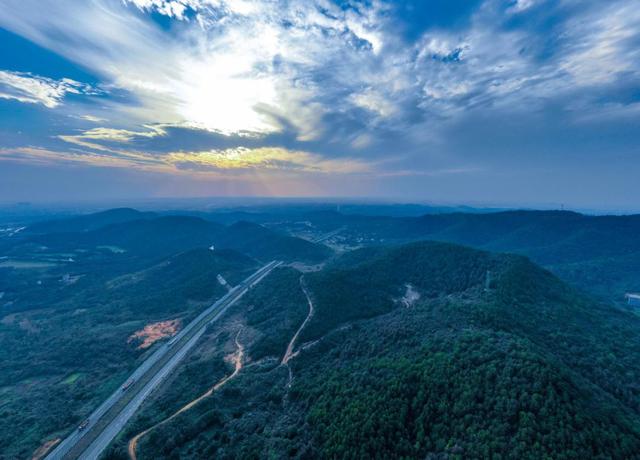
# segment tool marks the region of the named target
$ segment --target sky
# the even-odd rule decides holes
[[[0,0],[0,202],[220,196],[364,197],[411,201],[640,210],[640,5],[637,0],[17,0]]]

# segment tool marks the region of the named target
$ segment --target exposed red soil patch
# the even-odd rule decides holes
[[[55,438],[57,439],[50,440],[46,442],[36,450],[32,456],[31,460],[39,460],[45,457],[45,456],[54,446],[58,444],[61,440],[60,438]]]
[[[128,343],[135,342],[140,342],[137,348],[140,349],[145,349],[149,347],[157,341],[165,338],[174,336],[181,326],[181,322],[178,318],[173,320],[170,320],[147,324],[144,328],[136,332],[129,337]]]

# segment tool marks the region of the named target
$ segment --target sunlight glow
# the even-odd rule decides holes
[[[179,102],[177,112],[186,122],[194,126],[227,134],[242,132],[263,133],[276,131],[280,128],[263,111],[278,106],[278,95],[276,89],[277,79],[270,70],[271,62],[278,51],[279,45],[274,29],[264,27],[242,36],[232,34],[212,49],[210,44],[203,45],[204,50],[196,56],[187,58],[181,67],[180,81],[175,85]]]

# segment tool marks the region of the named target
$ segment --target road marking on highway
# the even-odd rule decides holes
[[[257,271],[204,311],[180,331],[169,344],[164,344],[137,368],[126,381],[133,381],[126,389],[120,387],[83,422],[83,428],[75,430],[47,456],[45,460],[55,460],[80,458],[85,459],[96,459],[125,425],[149,394],[172,372],[205,332],[206,326],[216,321],[252,287],[256,285],[282,263],[278,261],[272,261]],[[135,393],[122,409],[102,428],[102,418],[121,401],[129,397]],[[102,429],[86,448],[80,443],[93,429]],[[168,360],[150,378],[148,372],[168,356]],[[140,389],[133,388],[145,379],[149,379]],[[180,343],[191,334],[194,334],[182,344]],[[73,452],[82,448],[80,452]]]

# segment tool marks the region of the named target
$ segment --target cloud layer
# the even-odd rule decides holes
[[[0,70],[0,98],[5,99],[11,99],[26,103],[41,104],[48,108],[56,108],[61,104],[64,97],[68,94],[76,94],[95,95],[101,93],[89,85],[78,82],[68,78],[57,80],[32,74],[27,72],[20,72],[4,71]]]
[[[481,176],[531,173],[529,181],[539,180],[550,167],[565,171],[579,164],[576,154],[595,162],[614,152],[628,158],[637,153],[640,104],[640,8],[626,0],[597,1],[585,0],[502,0],[431,2],[418,1],[244,0],[113,0],[76,1],[6,0],[0,26],[91,72],[105,96],[98,105],[90,102],[96,95],[95,85],[27,73],[29,69],[0,71],[0,98],[35,104],[76,117],[40,144],[20,146],[73,154],[79,150],[101,157],[134,152],[194,174],[207,169],[251,169],[269,172],[379,174],[381,189],[394,187],[388,178],[412,174],[422,177],[445,171]]]

